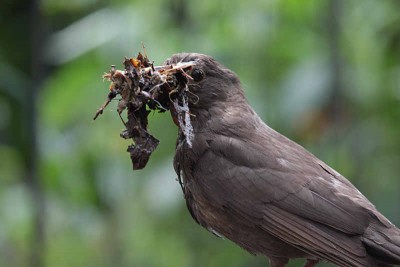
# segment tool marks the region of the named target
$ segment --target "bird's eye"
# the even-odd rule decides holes
[[[194,69],[191,73],[190,75],[196,83],[197,82],[198,82],[202,80],[205,76],[204,72],[200,69]]]

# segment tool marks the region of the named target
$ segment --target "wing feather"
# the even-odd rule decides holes
[[[368,222],[368,208],[372,205],[349,183],[344,182],[329,173],[320,166],[321,162],[303,149],[285,152],[230,137],[219,136],[209,143],[210,149],[204,153],[195,166],[194,171],[194,177],[208,177],[198,181],[210,201],[214,204],[231,208],[237,213],[249,218],[254,218],[254,222],[261,223],[260,227],[267,232],[288,243],[310,254],[332,262],[340,266],[373,266],[359,237],[367,226]],[[285,154],[290,156],[285,158],[286,165],[277,166],[277,157],[283,158]]]

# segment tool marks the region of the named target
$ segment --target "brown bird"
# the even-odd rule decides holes
[[[189,98],[189,111],[184,109],[184,103],[175,106],[171,111],[174,120],[181,123],[177,143],[174,167],[182,183],[182,187],[189,211],[196,222],[216,235],[226,237],[251,253],[267,256],[272,267],[284,267],[292,258],[303,258],[307,260],[305,266],[312,267],[321,259],[343,267],[393,266],[400,263],[400,230],[375,209],[373,204],[344,177],[299,145],[273,130],[263,122],[246,100],[239,79],[236,74],[208,56],[194,53],[180,53],[172,56],[165,64],[194,61],[197,65],[188,73],[193,79],[188,84]],[[182,113],[191,114],[185,118]]]

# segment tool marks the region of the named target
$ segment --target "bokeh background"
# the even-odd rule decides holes
[[[301,144],[351,180],[393,223],[400,225],[400,4],[398,0],[332,0],[196,1],[174,0],[169,1],[41,0],[1,0],[0,7],[0,266],[49,267],[128,266],[146,267],[269,266],[265,258],[252,256],[228,241],[219,239],[195,224],[187,211],[172,165],[177,130],[167,114],[150,114],[150,130],[161,142],[145,170],[133,171],[126,148],[130,142],[118,137],[123,126],[116,113],[116,102],[112,103],[102,116],[94,122],[92,117],[107,95],[108,85],[100,76],[114,64],[121,68],[123,56],[135,56],[144,41],[149,58],[160,64],[174,52],[195,51],[211,55],[233,70],[240,76],[249,100],[263,119],[272,127]],[[289,266],[301,266],[301,261],[294,261]]]

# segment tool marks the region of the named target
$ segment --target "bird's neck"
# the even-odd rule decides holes
[[[193,109],[194,113],[191,121],[193,125],[194,132],[200,132],[211,131],[216,134],[229,135],[240,137],[249,135],[249,131],[255,131],[263,122],[252,108],[244,97],[238,98],[236,99],[226,99],[229,101],[219,102],[218,104],[206,109]]]
[[[180,117],[174,105],[171,108],[171,114],[174,122],[179,128],[181,138],[196,138],[197,134],[208,133],[212,133],[218,135],[224,135],[239,138],[246,138],[265,126],[263,122],[249,104],[243,94],[233,94],[230,95],[222,101],[214,102],[210,101],[207,103],[201,103],[189,105],[189,109],[185,112],[180,111]]]

